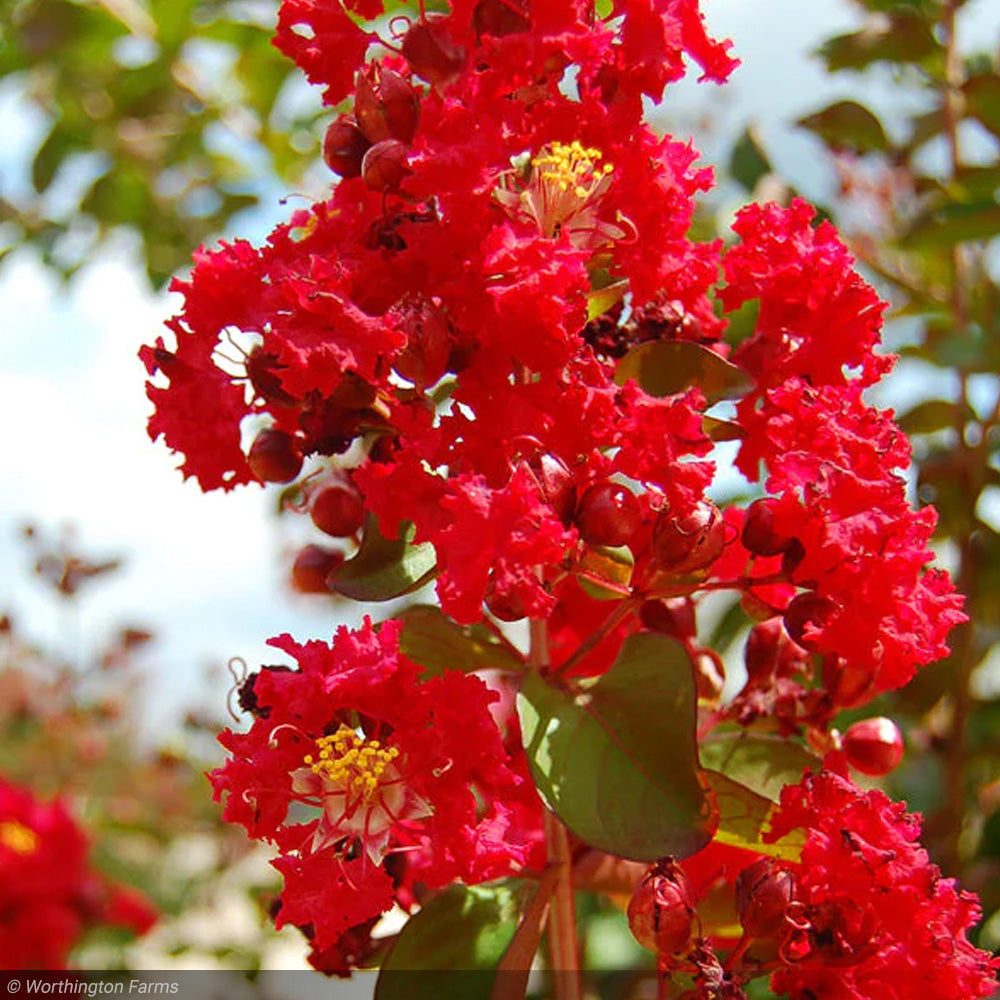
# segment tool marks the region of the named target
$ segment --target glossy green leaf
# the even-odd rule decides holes
[[[622,858],[649,862],[668,854],[686,858],[711,840],[714,818],[699,772],[695,738],[696,696],[688,655],[679,643],[665,636],[645,633],[629,636],[612,668],[600,678],[571,688],[550,683],[536,673],[527,674],[518,703],[523,739],[533,778],[544,800],[571,830],[587,844]]]
[[[796,124],[811,131],[824,141],[832,150],[865,153],[875,151],[882,152],[888,148],[888,140],[881,122],[869,109],[852,100],[841,100],[798,120]]]
[[[722,774],[771,801],[777,802],[782,788],[787,784],[797,784],[801,779],[804,771],[819,765],[819,758],[801,745],[785,739],[735,733],[722,735],[702,742],[699,746],[699,755],[703,767]]]
[[[622,386],[631,377],[650,395],[662,397],[681,392],[692,387],[700,388],[709,400],[740,398],[753,383],[748,373],[729,362],[713,351],[693,342],[662,340],[638,345],[619,360],[615,374],[615,383]]]
[[[399,643],[401,651],[424,669],[425,674],[433,675],[449,670],[469,672],[492,669],[511,671],[522,669],[525,664],[484,625],[461,626],[445,615],[438,607],[430,605],[416,605],[406,609],[397,616],[404,623]]]
[[[361,547],[354,557],[344,562],[329,580],[331,589],[356,601],[382,601],[405,595],[423,585],[433,577],[436,559],[432,543],[412,544],[416,526],[409,523],[404,524],[397,539],[389,540],[380,533],[376,519],[370,514],[366,520]]]
[[[729,161],[729,173],[746,191],[752,192],[761,179],[773,172],[773,167],[765,151],[753,126],[749,126],[742,131],[734,146]]]
[[[792,861],[798,861],[805,838],[805,831],[797,830],[773,842],[766,839],[776,807],[771,800],[721,773],[705,769],[703,775],[710,788],[718,813],[718,827],[713,838],[717,842]]]
[[[469,887],[454,885],[432,896],[407,923],[382,963],[374,994],[376,1000],[489,1000],[499,963],[515,935],[519,918],[521,893],[515,882]]]

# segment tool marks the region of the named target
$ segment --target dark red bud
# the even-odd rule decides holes
[[[267,482],[286,483],[294,480],[301,470],[303,459],[297,443],[291,435],[283,431],[272,429],[268,429],[259,433],[251,446],[247,460],[253,474],[262,481]]]
[[[328,576],[344,562],[344,553],[337,550],[328,549],[315,545],[307,545],[296,556],[291,569],[291,582],[293,587],[301,593],[330,593],[331,589],[327,582]]]
[[[316,493],[310,506],[310,515],[313,522],[321,531],[333,537],[352,537],[361,528],[364,518],[364,506],[360,494],[350,484],[334,484],[326,487]]]
[[[380,94],[386,123],[391,137],[408,144],[414,139],[419,119],[420,105],[419,96],[410,82],[399,74],[391,70],[383,69],[380,78]]]
[[[774,500],[770,498],[763,498],[753,502],[747,510],[741,537],[744,547],[753,554],[761,556],[774,556],[784,552],[792,539],[779,534],[774,529]]]
[[[391,137],[379,98],[375,79],[376,67],[372,65],[357,74],[355,87],[354,110],[358,127],[371,145]]]
[[[694,638],[696,631],[694,604],[688,597],[676,597],[659,600],[648,600],[640,607],[640,620],[647,629],[683,640]]]
[[[328,127],[324,138],[323,158],[330,169],[343,178],[351,178],[361,175],[364,156],[371,144],[359,128],[357,123],[351,116],[342,115]]]
[[[375,400],[377,396],[377,389],[362,377],[351,371],[346,371],[329,397],[330,402],[336,406],[346,409],[363,409],[370,406]]]
[[[641,522],[641,514],[638,502],[635,497],[626,487],[610,482],[604,482],[589,487],[582,495],[577,505],[576,522],[581,538],[590,545],[603,546],[623,546],[631,539]]]
[[[528,466],[539,487],[540,494],[546,502],[550,504],[558,517],[565,523],[569,523],[573,516],[575,501],[573,478],[565,463],[555,456],[547,453],[539,453],[528,459]]]
[[[491,578],[485,597],[486,606],[492,615],[501,621],[510,622],[519,621],[527,616],[522,598],[514,591],[509,589],[501,589],[496,586],[495,580]]]
[[[406,163],[407,150],[404,144],[394,139],[386,139],[371,146],[365,154],[362,163],[362,175],[369,188],[376,191],[394,190],[399,186],[408,171]]]
[[[800,540],[796,538],[792,538],[783,552],[782,558],[781,571],[788,576],[792,575],[804,558],[806,553],[804,546]]]
[[[865,704],[871,700],[871,691],[874,680],[874,673],[871,667],[850,662],[835,654],[829,654],[824,657],[822,665],[822,675],[823,683],[834,705],[840,708],[850,708]]]
[[[415,90],[405,77],[389,69],[374,65],[357,75],[354,110],[359,128],[370,143],[377,143],[390,138],[394,138],[404,143],[412,141],[416,130],[419,113],[419,99]]]
[[[267,351],[258,345],[252,349],[245,362],[247,376],[257,396],[266,402],[283,406],[294,407],[299,402],[283,388],[279,372],[284,366],[280,363],[277,355]]]
[[[654,526],[652,538],[652,550],[654,558],[661,568],[673,573],[691,573],[708,567],[721,553],[725,544],[725,525],[720,509],[711,501],[700,501],[688,511],[677,515],[667,510],[659,516]]]
[[[901,762],[904,752],[904,742],[900,730],[892,720],[884,717],[874,717],[854,723],[846,731],[843,738],[843,748],[850,766],[864,774],[872,776],[882,776],[894,770]]]
[[[368,454],[368,460],[373,463],[380,464],[386,464],[395,461],[396,455],[399,449],[399,438],[394,435],[386,434],[377,438],[372,445]]]
[[[458,76],[465,65],[465,49],[455,45],[448,32],[446,19],[439,15],[429,15],[426,19],[414,23],[403,38],[402,51],[414,72],[436,86],[443,86]]]
[[[794,896],[795,885],[793,874],[773,859],[761,858],[740,873],[735,884],[736,906],[742,926],[748,935],[755,938],[771,938],[777,936],[783,928],[787,909]]]
[[[784,612],[784,623],[789,636],[799,645],[814,652],[818,647],[815,639],[806,635],[806,631],[820,631],[832,621],[838,609],[834,602],[813,592],[805,592],[795,597]]]
[[[770,680],[778,671],[782,646],[788,642],[781,618],[774,617],[751,628],[747,638],[744,654],[749,683],[760,687]]]
[[[476,6],[473,13],[473,24],[478,37],[485,35],[500,37],[529,30],[530,22],[525,14],[515,9],[509,0],[482,0]]]
[[[396,360],[394,366],[399,374],[421,388],[434,384],[445,374],[452,347],[452,338],[449,324],[440,311],[430,306],[421,305],[413,309],[406,317],[407,344]]]
[[[634,892],[627,910],[630,929],[638,942],[644,947],[662,956],[670,956],[682,951],[690,940],[694,915],[690,886],[682,870],[670,859],[651,866]]]

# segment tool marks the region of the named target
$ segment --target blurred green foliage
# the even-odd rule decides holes
[[[258,203],[269,179],[294,187],[318,152],[320,102],[302,83],[294,66],[270,44],[278,4],[271,0],[13,0],[0,23],[0,93],[19,99],[22,109],[41,117],[43,137],[30,163],[30,186],[0,185],[0,211],[5,251],[30,243],[61,273],[70,274],[118,227],[129,227],[142,240],[142,256],[151,281],[158,286],[189,262],[192,248],[226,229],[234,214]]]

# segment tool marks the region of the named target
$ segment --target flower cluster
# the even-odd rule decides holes
[[[751,979],[770,974],[773,992],[797,1000],[896,1000],[918,996],[933,999],[992,996],[1000,961],[973,947],[964,936],[981,916],[976,898],[943,877],[918,843],[920,820],[878,791],[863,792],[846,777],[836,754],[829,757],[823,769],[784,789],[770,836],[772,841],[795,833],[804,840],[799,858],[779,860],[713,845],[683,864],[656,865],[645,874],[629,908],[632,924],[642,929],[653,914],[661,933],[648,943],[676,967],[691,969],[705,985],[704,997],[744,997],[742,986]],[[703,939],[692,938],[699,924],[697,905],[721,885],[735,910],[741,935],[712,991],[708,989],[717,960]],[[656,892],[655,904],[645,905],[652,886]]]
[[[330,644],[314,641],[300,646],[284,635],[270,642],[296,660],[296,668],[269,667],[249,676],[240,687],[240,701],[255,717],[249,732],[221,734],[232,759],[211,775],[217,798],[225,795],[225,819],[243,824],[252,837],[274,843],[282,853],[275,865],[285,878],[277,923],[304,927],[311,942],[313,963],[328,972],[344,972],[365,954],[375,920],[395,904],[410,907],[415,882],[432,889],[460,880],[471,885],[545,863],[539,855],[540,805],[528,781],[510,758],[492,706],[499,696],[477,677],[451,672],[426,678],[398,648],[399,622],[387,621],[376,630],[368,620],[358,633],[341,629]],[[501,715],[500,722],[519,747],[515,717]]]
[[[27,790],[0,779],[0,969],[12,970],[65,968],[69,953],[87,929],[101,925],[122,926],[144,934],[156,920],[156,914],[149,902],[132,888],[111,883],[88,866],[88,840],[62,801],[41,802]]]
[[[149,430],[185,456],[182,469],[208,489],[296,478],[309,458],[306,495],[317,496],[316,477],[348,474],[359,505],[376,516],[373,529],[392,539],[405,523],[434,548],[442,609],[459,622],[564,616],[580,581],[594,575],[594,548],[627,546],[633,569],[622,594],[678,592],[678,576],[784,576],[784,586],[754,589],[763,616],[783,617],[791,637],[823,661],[821,684],[810,683],[811,667],[783,679],[780,699],[751,686],[737,709],[743,720],[776,713],[787,727],[826,725],[836,710],[902,684],[944,650],[944,636],[962,614],[947,577],[924,569],[933,515],[908,509],[901,473],[908,447],[888,416],[865,405],[859,394],[890,365],[874,353],[883,307],[828,224],[813,229],[808,205],[750,207],[739,216],[731,249],[687,239],[696,193],[711,183],[690,146],[657,137],[640,119],[642,94],[658,97],[688,51],[718,81],[734,66],[723,45],[706,38],[695,4],[616,4],[614,20],[598,21],[578,3],[547,4],[545,15],[493,0],[412,21],[394,53],[364,64],[362,56],[379,37],[334,5],[285,3],[276,40],[337,103],[354,86],[354,108],[331,125],[324,150],[341,179],[329,200],[297,213],[259,249],[241,241],[197,254],[190,280],[175,283],[186,305],[169,324],[176,342],[143,349],[147,367],[167,381],[148,388],[156,409]],[[714,474],[703,415],[710,401],[695,377],[654,395],[619,375],[618,360],[641,347],[674,341],[721,360],[728,354],[718,313],[758,301],[757,327],[731,357],[750,385],[737,405],[738,467],[752,481],[766,468],[768,533],[743,529],[751,514],[732,509],[724,520],[704,495]],[[344,551],[310,550],[298,585],[316,591],[343,561]],[[651,44],[661,53],[655,63],[630,61]],[[360,521],[328,531],[353,537]],[[348,10],[367,17],[375,4]],[[565,86],[572,66],[577,94]]]
[[[167,339],[143,349],[154,410],[148,431],[184,457],[180,469],[208,491],[256,481],[294,484],[288,495],[339,548],[306,547],[292,571],[298,589],[391,599],[433,578],[455,672],[422,668],[401,652],[398,622],[338,632],[332,644],[271,640],[298,665],[263,668],[239,689],[251,729],[221,736],[232,758],[212,776],[228,818],[276,846],[285,883],[276,919],[304,929],[317,967],[341,973],[372,954],[374,922],[393,904],[408,909],[433,888],[543,869],[542,805],[528,774],[565,761],[527,759],[510,695],[519,682],[474,677],[485,635],[502,646],[516,676],[538,678],[552,713],[579,711],[582,732],[592,693],[637,632],[677,639],[695,675],[703,736],[717,726],[766,726],[817,746],[835,744],[834,715],[906,683],[917,669],[944,654],[947,631],[964,617],[948,577],[927,567],[934,512],[910,510],[902,474],[910,452],[890,413],[871,408],[861,395],[892,366],[876,349],[884,305],[857,273],[838,235],[805,204],[750,206],[736,217],[731,245],[689,238],[696,196],[712,185],[691,144],[657,136],[643,120],[643,99],[659,99],[690,57],[717,83],[735,68],[726,43],[708,37],[696,0],[612,0],[600,17],[590,0],[453,0],[446,14],[416,10],[383,24],[381,0],[283,0],[275,41],[342,112],[327,128],[323,157],[339,178],[328,198],[296,213],[259,248],[241,240],[198,253]],[[975,909],[932,871],[897,808],[823,775],[786,796],[782,823],[810,830],[801,873],[777,875],[786,906],[769,924],[776,984],[798,996],[818,995],[811,969],[847,966],[846,985],[878,967],[928,967],[878,900],[909,893],[912,915],[937,906],[952,946],[952,995],[982,995],[988,966],[963,940]],[[745,689],[723,707],[724,662],[698,639],[697,605],[708,591],[733,591],[751,619]],[[718,439],[737,440],[736,470],[769,496],[722,510],[711,497]],[[643,890],[646,907],[681,898],[679,866],[662,861]],[[738,994],[709,947],[695,941],[694,971],[721,996]],[[755,306],[754,330],[736,345],[726,340],[729,315]],[[706,795],[692,810],[708,839],[723,819]],[[515,649],[500,623],[531,620],[531,650]],[[658,924],[636,911],[646,938],[665,950]],[[853,908],[836,892],[849,869],[857,879]],[[869,851],[863,809],[883,817]],[[871,851],[902,860],[877,873]],[[899,761],[865,746],[857,759]],[[692,754],[688,786],[702,789]],[[686,946],[690,935],[680,926],[671,947]]]

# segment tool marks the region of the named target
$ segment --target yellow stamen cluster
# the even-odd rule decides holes
[[[613,164],[600,162],[603,155],[599,149],[592,147],[584,147],[578,140],[568,144],[553,141],[547,151],[532,158],[532,166],[539,171],[543,181],[551,183],[564,192],[571,190],[580,199],[587,198],[604,177],[613,171]]]
[[[334,734],[317,739],[318,756],[306,755],[303,762],[316,774],[366,802],[370,802],[378,790],[382,776],[391,763],[400,755],[396,747],[383,747],[378,740],[363,740],[350,728],[342,724]]]
[[[2,821],[0,825],[0,844],[19,855],[28,855],[34,853],[38,848],[40,841],[38,834],[26,826],[16,821]]]

